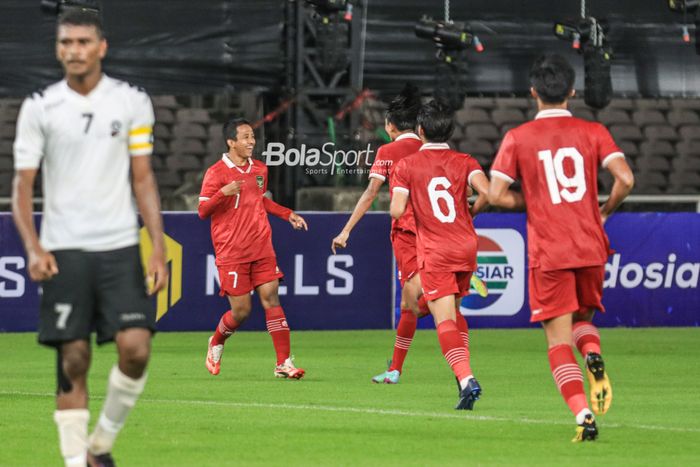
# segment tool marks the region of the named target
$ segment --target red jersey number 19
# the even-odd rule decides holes
[[[577,149],[573,147],[559,148],[553,158],[551,150],[543,150],[538,152],[539,160],[543,162],[547,184],[551,200],[553,204],[560,204],[562,200],[571,203],[580,201],[583,197],[587,190],[584,169],[584,161],[583,157]],[[571,177],[567,176],[564,171],[564,159],[571,158],[573,163],[574,171]],[[573,188],[573,192],[568,190]]]
[[[456,217],[456,212],[454,199],[447,190],[452,185],[446,177],[433,177],[428,184],[428,193],[434,216],[442,223],[453,223]],[[438,202],[441,198],[445,202],[447,209],[447,213],[443,213],[442,209]]]

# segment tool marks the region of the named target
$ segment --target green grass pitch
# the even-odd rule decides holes
[[[677,466],[700,465],[700,329],[602,329],[603,351],[615,393],[610,413],[599,418],[600,438],[594,443],[571,444],[575,423],[555,387],[548,365],[542,330],[472,330],[472,367],[483,388],[483,395],[472,413],[452,410],[458,396],[453,375],[440,352],[434,331],[417,332],[399,385],[372,385],[369,378],[384,369],[386,357],[390,356],[394,337],[393,331],[321,332],[292,332],[292,345],[297,364],[308,372],[301,382],[273,378],[274,354],[269,336],[262,332],[239,332],[228,341],[219,377],[211,377],[204,367],[207,333],[160,333],[155,340],[147,387],[118,440],[113,455],[120,466],[325,465],[561,465],[584,466],[648,465]],[[2,334],[0,338],[0,466],[61,466],[55,426],[52,420],[55,353],[36,344],[34,334]],[[116,358],[113,345],[95,350],[90,381],[92,424],[98,417],[109,369]]]

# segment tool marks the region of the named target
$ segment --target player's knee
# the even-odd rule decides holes
[[[280,306],[279,295],[275,292],[270,292],[260,297],[262,307],[266,310],[270,308]]]
[[[150,355],[150,346],[148,342],[132,342],[123,346],[119,351],[121,363],[126,367],[137,373],[141,372],[146,368]]]
[[[231,313],[236,321],[241,324],[247,319],[250,314],[251,310],[251,306],[249,305],[242,305],[236,306],[231,308]]]
[[[88,371],[90,363],[90,357],[88,349],[76,348],[69,348],[60,351],[60,357],[59,380],[60,381],[62,377],[70,381],[85,377]]]

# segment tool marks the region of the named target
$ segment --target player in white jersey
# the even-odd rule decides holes
[[[15,170],[12,205],[14,220],[26,249],[30,277],[42,285],[38,342],[57,348],[58,384],[54,419],[58,427],[60,447],[66,465],[114,465],[111,453],[113,444],[128,414],[144,388],[152,334],[155,330],[155,308],[147,296],[162,289],[167,284],[163,231],[157,187],[150,163],[152,144],[153,108],[145,92],[103,74],[100,66],[108,48],[98,15],[72,9],[58,20],[56,53],[66,72],[63,80],[27,98],[20,111],[14,148]],[[119,362],[111,370],[104,405],[93,433],[88,438],[87,375],[90,363],[90,334],[95,328],[98,343],[116,341]],[[44,212],[39,239],[32,218],[33,183],[41,164],[43,179]],[[136,204],[152,240],[153,252],[148,263],[148,286],[141,266]]]

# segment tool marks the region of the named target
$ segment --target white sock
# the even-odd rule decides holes
[[[586,415],[593,415],[590,409],[586,408],[583,408],[576,416],[576,421],[578,425],[580,425],[584,422]]]
[[[459,382],[461,389],[462,389],[466,388],[470,380],[473,379],[473,375],[471,375],[464,378]]]
[[[64,459],[65,465],[67,467],[79,466],[83,467],[87,464],[88,424],[90,415],[88,409],[69,409],[67,410],[56,410],[54,413],[54,420],[58,427],[60,451]]]
[[[147,374],[138,379],[133,379],[122,373],[116,364],[110,372],[106,398],[99,419],[89,440],[89,449],[92,454],[98,455],[111,452],[117,436],[123,426],[127,416],[145,387]]]

